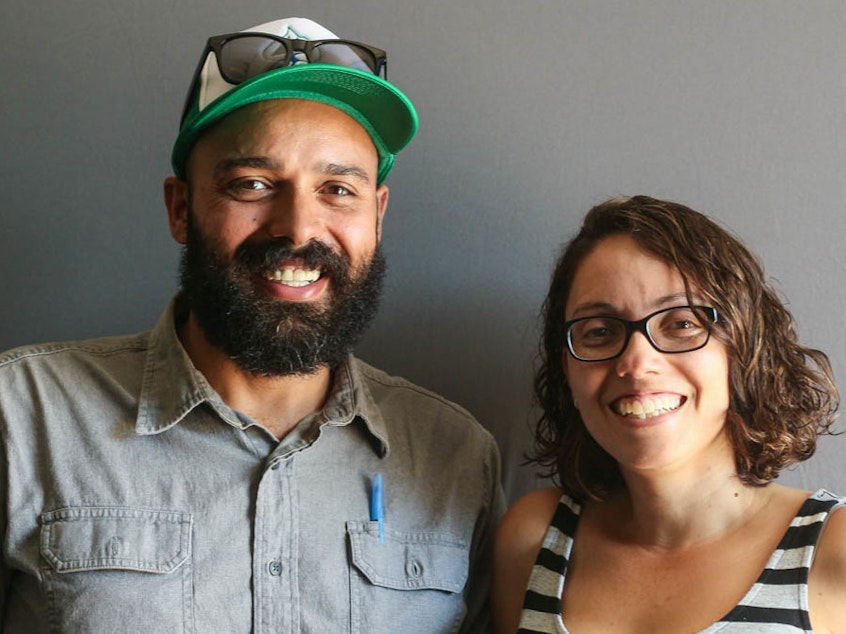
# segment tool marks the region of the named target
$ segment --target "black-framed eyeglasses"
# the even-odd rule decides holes
[[[564,322],[568,351],[575,359],[587,362],[607,361],[619,357],[626,348],[633,332],[642,332],[654,348],[663,353],[673,354],[693,351],[704,347],[709,341],[713,325],[719,320],[716,308],[705,306],[676,306],[656,311],[637,321],[631,321],[614,316],[602,315],[584,317]]]
[[[210,52],[214,53],[221,75],[228,83],[236,85],[274,69],[305,63],[333,64],[359,69],[387,79],[387,58],[384,50],[359,42],[338,39],[312,40],[292,39],[270,34],[254,32],[239,32],[209,37],[192,80],[183,111],[182,120],[186,117],[190,109],[203,67]]]

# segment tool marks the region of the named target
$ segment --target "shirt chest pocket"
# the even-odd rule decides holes
[[[191,562],[192,516],[187,513],[165,510],[99,506],[95,507],[69,507],[41,514],[41,554],[46,563],[43,578],[52,618],[61,631],[187,632],[192,630],[192,585]]]
[[[463,594],[469,572],[469,545],[454,536],[437,531],[396,531],[386,526],[383,543],[380,539],[377,522],[348,522],[347,529],[349,538],[352,564],[350,577],[352,632],[380,633],[385,632],[412,631],[416,633],[457,631],[466,611]]]

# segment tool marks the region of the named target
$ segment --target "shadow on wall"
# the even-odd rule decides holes
[[[357,351],[358,356],[392,374],[403,377],[436,392],[466,408],[493,434],[501,450],[503,461],[503,483],[509,501],[538,485],[533,468],[522,466],[523,455],[531,446],[531,426],[533,422],[531,383],[537,343],[536,311],[515,297],[511,306],[489,296],[465,297],[460,301],[442,296],[409,299],[397,298],[396,294],[388,292],[379,316]]]

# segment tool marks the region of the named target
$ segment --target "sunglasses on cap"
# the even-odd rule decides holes
[[[237,85],[257,76],[275,69],[306,63],[333,64],[363,70],[387,80],[387,60],[385,51],[363,43],[339,39],[312,40],[292,39],[265,33],[247,32],[238,32],[210,37],[202,54],[188,93],[181,120],[184,121],[192,106],[194,94],[209,53],[214,53],[218,68],[223,79],[230,84]]]

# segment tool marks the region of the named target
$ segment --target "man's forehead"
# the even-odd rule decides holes
[[[233,170],[245,168],[272,171],[282,171],[285,165],[284,160],[280,160],[275,157],[264,155],[228,155],[220,158],[214,166],[214,173],[218,176],[222,176]],[[351,163],[341,163],[330,160],[323,161],[316,159],[311,163],[311,167],[314,172],[328,176],[351,177],[366,183],[371,183],[373,178],[364,167]]]
[[[315,158],[315,163],[322,164],[320,169],[328,173],[366,176],[367,181],[375,181],[379,158],[377,149],[370,134],[359,122],[341,110],[320,102],[301,99],[286,98],[268,100],[246,105],[223,118],[203,134],[192,150],[192,155],[202,148],[211,146],[225,154],[215,159],[215,172],[236,167],[262,167],[271,168],[279,165],[279,156],[286,153],[273,145],[288,136],[292,142],[306,138],[326,143],[328,156]],[[345,148],[352,148],[353,155],[364,152],[366,158],[353,160],[342,158],[351,155]],[[331,156],[337,150],[338,157]],[[373,175],[367,175],[372,167]]]
[[[311,126],[315,124],[345,128],[344,136],[351,134],[365,136],[376,152],[376,146],[369,132],[361,123],[344,111],[329,104],[313,100],[289,98],[266,100],[246,105],[234,111],[222,119],[217,125],[234,125],[240,127],[250,127],[283,122],[294,124],[301,121]]]

